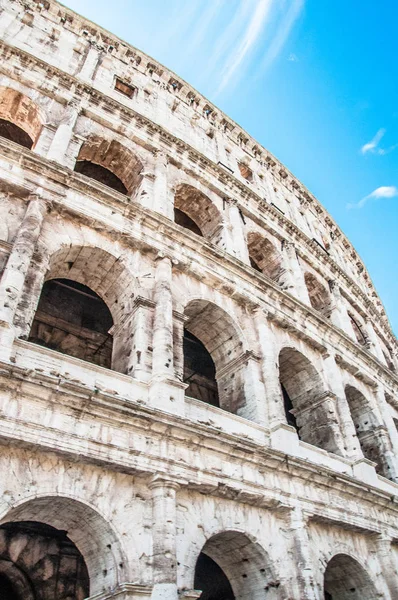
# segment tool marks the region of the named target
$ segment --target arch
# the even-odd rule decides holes
[[[186,330],[192,335],[199,340],[209,354],[215,366],[215,376],[218,392],[219,406],[230,412],[236,413],[245,405],[243,366],[236,363],[243,353],[243,343],[241,333],[228,313],[212,302],[197,299],[190,301],[183,312],[187,318],[185,325]],[[235,363],[235,368],[231,367]]]
[[[10,140],[29,149],[31,149],[36,143],[41,131],[43,123],[39,108],[32,100],[20,92],[11,88],[0,86],[0,136]]]
[[[44,283],[35,317],[31,329],[29,340],[44,346],[107,368],[111,368],[112,360],[112,339],[111,330],[113,326],[113,320],[110,312],[104,301],[88,287],[80,284],[70,279],[49,279]]]
[[[275,282],[278,282],[282,271],[282,259],[281,255],[277,250],[272,242],[257,232],[249,232],[247,236],[247,241],[250,261],[253,268],[263,273]]]
[[[337,554],[328,562],[324,576],[324,586],[325,600],[373,600],[379,596],[378,592],[369,575],[362,565],[358,561],[346,554]]]
[[[305,271],[304,278],[305,282],[308,292],[311,305],[314,309],[324,314],[330,310],[330,295],[325,286],[323,286],[317,278],[311,273]]]
[[[90,594],[94,595],[115,587],[123,578],[123,573],[127,565],[126,558],[117,535],[107,520],[96,510],[87,504],[75,499],[64,496],[47,495],[26,500],[15,506],[1,519],[0,524],[27,522],[38,522],[62,532],[66,532],[69,539],[77,548],[83,557],[87,568],[90,584]]]
[[[295,422],[290,423],[296,427],[301,440],[310,444],[334,453],[340,453],[339,444],[339,433],[336,427],[336,416],[333,400],[327,392],[322,379],[320,375],[308,358],[293,347],[284,347],[279,354],[279,374],[286,413],[288,423],[290,414],[294,414]]]
[[[176,189],[174,200],[175,216],[175,222],[198,234],[198,230],[203,237],[212,240],[217,232],[218,227],[222,224],[222,218],[218,209],[208,196],[192,186],[188,184],[180,184]]]
[[[267,553],[257,542],[252,540],[248,535],[240,531],[230,530],[213,535],[204,545],[196,563],[194,587],[203,591],[201,598],[205,600],[261,600],[266,596],[270,600],[276,600],[282,597],[281,584],[275,573]]]
[[[137,190],[142,180],[143,165],[139,158],[131,151],[116,140],[109,140],[101,138],[97,136],[91,136],[81,147],[76,161],[75,170],[108,186],[124,194],[133,195]]]
[[[90,290],[79,290],[85,293],[96,296],[103,301],[109,311],[117,333],[113,336],[111,326],[107,330],[112,337],[113,347],[111,368],[125,374],[128,370],[130,345],[126,342],[132,330],[127,327],[119,327],[126,317],[131,314],[136,280],[125,264],[118,256],[98,247],[74,245],[66,245],[53,252],[49,258],[49,267],[45,277],[45,281],[62,279],[72,281],[74,287],[85,286]],[[110,344],[104,338],[101,343]],[[102,335],[108,337],[103,330]],[[39,305],[39,296],[36,301]]]
[[[383,434],[384,430],[373,411],[370,403],[363,393],[351,385],[346,385],[345,390],[345,394],[360,445],[365,458],[376,463],[376,471],[388,478],[391,477],[386,459],[386,453],[389,449],[386,446],[386,439]]]
[[[20,521],[16,522],[8,522],[0,526],[0,571],[1,599],[5,590],[5,600],[33,600],[37,598],[52,598],[60,600],[66,596],[71,600],[84,600],[89,594],[89,578],[87,568],[83,557],[75,545],[68,537],[66,532],[36,521]]]

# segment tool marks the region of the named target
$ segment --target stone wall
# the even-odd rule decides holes
[[[191,87],[155,61],[57,3],[4,1],[0,10],[0,51],[4,60],[0,73],[0,411],[0,585],[8,600],[27,598],[69,600],[146,597],[156,599],[196,598],[213,599],[327,600],[398,598],[397,556],[398,412],[397,343],[369,277],[355,251],[320,203],[269,153]]]

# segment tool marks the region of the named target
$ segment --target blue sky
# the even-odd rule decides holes
[[[398,2],[393,0],[229,0],[103,0],[67,0],[66,5],[101,25],[166,65],[204,94],[281,160],[320,200],[349,238],[364,261],[385,306],[394,330],[398,332],[398,279],[396,274],[398,209]]]

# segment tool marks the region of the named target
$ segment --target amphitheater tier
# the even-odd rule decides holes
[[[246,600],[366,600],[398,598],[398,431],[397,343],[365,267],[347,239],[319,202],[275,157],[187,83],[153,59],[56,2],[3,1],[0,6],[0,187],[1,209],[0,236],[0,471],[0,590],[7,600],[159,599]]]

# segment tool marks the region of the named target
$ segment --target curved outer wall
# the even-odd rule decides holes
[[[195,90],[160,64],[59,4],[3,0],[0,10],[0,192],[1,196],[0,265],[1,416],[0,420],[1,524],[35,520],[66,532],[85,560],[90,581],[90,598],[197,598],[195,568],[201,551],[217,563],[228,579],[235,598],[299,599],[398,598],[397,504],[398,462],[398,347],[379,298],[358,255],[324,208],[282,164]],[[107,326],[101,331],[96,308],[79,324],[66,322],[73,294],[107,306]],[[216,376],[187,373],[189,343],[205,347]],[[0,544],[0,574],[11,572],[2,558]]]

